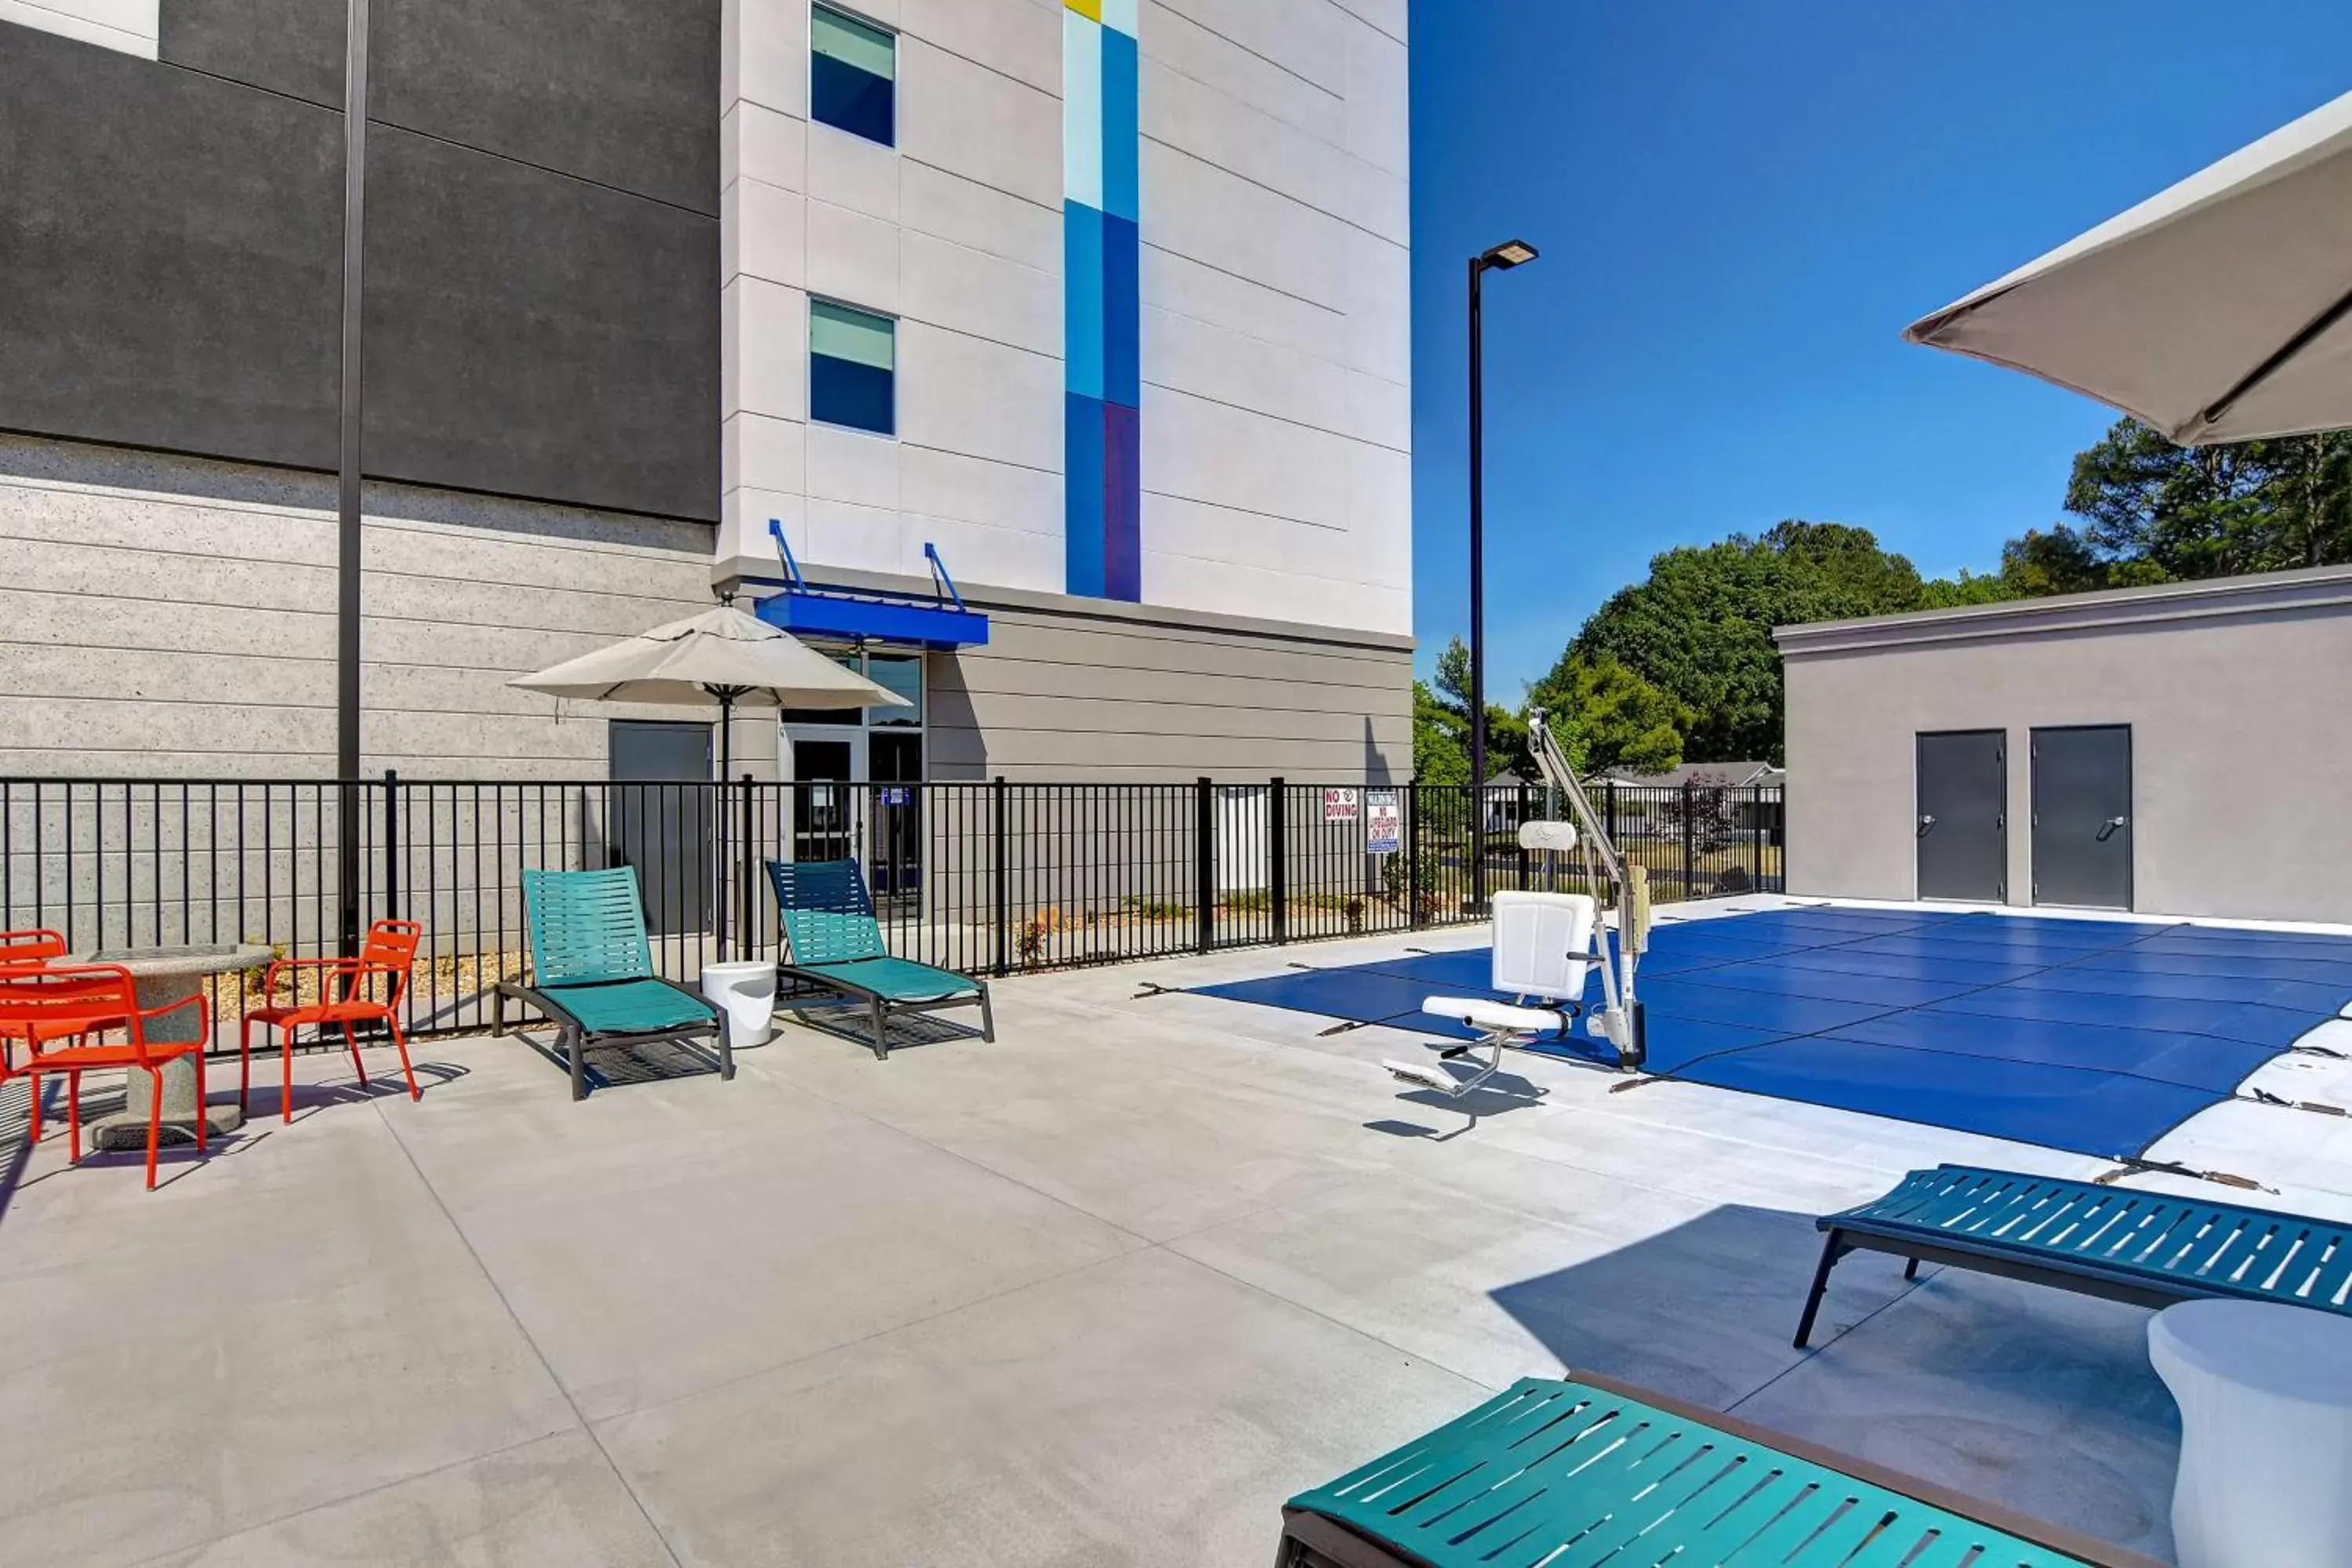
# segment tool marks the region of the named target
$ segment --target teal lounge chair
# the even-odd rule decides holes
[[[1529,1379],[1458,1419],[1329,1485],[1300,1495],[1286,1505],[1277,1568],[1622,1568],[1668,1563],[1705,1568],[2158,1568],[2153,1560],[1723,1415],[1588,1373],[1568,1381]]]
[[[566,1049],[574,1100],[588,1094],[583,1056],[586,1049],[707,1038],[715,1039],[722,1080],[735,1076],[730,1049],[719,1009],[697,994],[654,973],[635,869],[625,867],[595,871],[523,870],[522,876],[531,960],[531,980],[502,982],[493,993],[491,1034],[505,1035],[505,1004],[509,998],[524,1003],[559,1026],[559,1046]]]
[[[1826,1240],[1793,1343],[1807,1345],[1832,1269],[1850,1252],[1873,1249],[1906,1258],[1906,1279],[1915,1278],[1920,1262],[1933,1262],[2155,1308],[2207,1297],[2263,1300],[2352,1315],[2352,1226],[2280,1212],[1996,1170],[1948,1165],[1911,1173],[1891,1192],[1870,1203],[1816,1221]]]
[[[877,1058],[887,1059],[887,1020],[891,1014],[931,1012],[975,1005],[981,1010],[982,1040],[994,1041],[992,1010],[987,984],[961,973],[895,957],[887,952],[861,868],[855,859],[820,862],[765,863],[777,899],[789,958],[778,965],[780,979],[812,985],[864,1002],[867,1014],[873,1050]]]

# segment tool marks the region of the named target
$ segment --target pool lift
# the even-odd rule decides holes
[[[1591,1036],[1612,1044],[1623,1068],[1639,1070],[1646,1058],[1645,1020],[1635,989],[1638,961],[1649,943],[1650,900],[1646,868],[1624,861],[1538,710],[1529,717],[1530,751],[1551,795],[1565,798],[1576,821],[1534,820],[1520,826],[1517,842],[1527,849],[1563,855],[1581,849],[1615,894],[1612,918],[1601,917],[1597,900],[1588,894],[1510,889],[1494,895],[1492,989],[1515,998],[1509,1003],[1480,998],[1431,996],[1422,1004],[1423,1013],[1459,1022],[1480,1032],[1475,1042],[1439,1047],[1435,1064],[1387,1061],[1382,1064],[1399,1080],[1457,1099],[1481,1087],[1499,1070],[1504,1049],[1531,1049],[1541,1041],[1568,1039],[1580,1015]],[[1590,972],[1597,966],[1601,979],[1601,1006],[1587,1016],[1582,999]],[[1475,1066],[1469,1077],[1456,1077],[1442,1065],[1459,1060]]]

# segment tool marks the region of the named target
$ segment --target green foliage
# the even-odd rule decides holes
[[[1683,733],[1696,716],[1688,707],[1612,656],[1588,660],[1569,651],[1529,692],[1529,707],[1544,709],[1570,765],[1581,773],[1625,769],[1637,773],[1662,773],[1679,766],[1683,759]]]
[[[1439,658],[1434,689],[1427,683],[1415,681],[1413,716],[1415,777],[1427,784],[1470,784],[1469,656],[1463,639],[1455,637]],[[1490,701],[1487,705],[1487,770],[1490,777],[1507,771],[1523,777],[1534,778],[1528,746],[1528,731],[1524,717]]]
[[[2352,438],[2342,432],[2200,448],[2181,448],[2148,426],[2128,418],[2118,422],[2096,446],[2077,456],[2065,498],[2066,510],[2085,522],[2081,531],[2063,530],[2086,569],[2069,579],[2083,586],[2122,586],[2139,583],[2202,579],[2352,561]],[[2048,535],[2029,534],[2009,547],[2012,551]]]
[[[2063,506],[2077,521],[2029,530],[2006,543],[1997,573],[1925,581],[1907,558],[1883,550],[1869,530],[1842,524],[1786,521],[1759,536],[1736,534],[1717,544],[1674,549],[1654,558],[1647,579],[1618,592],[1588,619],[1550,672],[1529,691],[1580,767],[1663,771],[1683,761],[1782,760],[1782,669],[1771,632],[1776,626],[1991,604],[2013,599],[2352,562],[2352,431],[2199,449],[2179,448],[2153,429],[2126,418],[2075,460]],[[1466,733],[1466,658],[1457,642],[1440,663],[1438,691],[1416,690],[1416,759],[1423,777],[1467,780],[1467,763],[1444,754],[1448,737]],[[1496,766],[1524,764],[1525,731],[1489,721]]]
[[[1891,613],[1922,606],[1927,588],[1907,559],[1882,552],[1867,530],[1790,521],[1759,537],[1738,535],[1711,546],[1677,548],[1654,558],[1648,580],[1621,591],[1590,618],[1569,648],[1570,659],[1619,661],[1690,711],[1682,750],[1685,760],[1713,761],[1755,758],[1781,762],[1784,697],[1780,662],[1770,631],[1777,626]]]

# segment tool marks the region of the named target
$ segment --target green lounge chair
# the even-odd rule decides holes
[[[992,1009],[987,984],[961,973],[895,957],[887,952],[861,868],[856,859],[819,862],[765,862],[777,899],[789,957],[778,966],[780,977],[862,1000],[867,1011],[873,1052],[879,1059],[887,1059],[887,1020],[891,1014],[931,1012],[976,1005],[982,1014],[982,1038],[993,1042]]]
[[[1816,1221],[1827,1239],[1793,1343],[1806,1346],[1832,1269],[1848,1252],[1870,1249],[1906,1258],[1908,1279],[1926,1260],[2148,1307],[2215,1297],[2270,1301],[2352,1315],[2352,1226],[2273,1211],[1989,1169],[1946,1165],[1912,1173],[1879,1200]]]
[[[1328,1486],[1302,1494],[1287,1504],[1277,1568],[1648,1568],[1661,1564],[1721,1568],[2158,1568],[2150,1559],[1728,1417],[1588,1373],[1569,1381],[1528,1379],[1465,1415]]]
[[[625,867],[595,871],[523,870],[522,876],[531,960],[531,982],[504,981],[493,992],[491,1034],[505,1035],[505,1004],[509,997],[530,1005],[559,1026],[559,1045],[566,1048],[574,1100],[588,1094],[583,1055],[587,1049],[714,1037],[722,1080],[734,1078],[731,1052],[719,1008],[693,992],[654,973],[635,869]]]

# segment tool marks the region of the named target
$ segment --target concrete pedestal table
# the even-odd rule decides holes
[[[2260,1568],[2352,1563],[2352,1320],[2330,1311],[2252,1301],[2210,1300],[2176,1304],[2149,1323],[2150,1360],[2180,1407],[2184,1439],[2171,1516],[2180,1568]]]
[[[145,1036],[151,1043],[211,1040],[212,1011],[203,985],[212,976],[254,970],[268,964],[275,955],[270,948],[249,943],[98,951],[70,957],[60,963],[115,964],[131,973],[142,1009],[178,1006],[172,1013],[145,1021]],[[162,1067],[162,1142],[194,1142],[197,1114],[207,1116],[210,1137],[236,1131],[243,1124],[243,1112],[234,1102],[199,1107],[197,1066],[193,1058],[183,1055]],[[147,1071],[134,1068],[127,1073],[125,1110],[87,1125],[94,1147],[103,1150],[145,1149],[154,1082]]]

